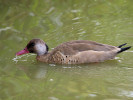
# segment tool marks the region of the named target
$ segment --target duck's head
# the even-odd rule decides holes
[[[47,45],[43,40],[39,39],[33,39],[30,41],[29,42],[26,47],[22,50],[16,53],[17,56],[20,55],[28,53],[34,53],[38,55],[43,55],[47,53],[48,51],[48,46]]]

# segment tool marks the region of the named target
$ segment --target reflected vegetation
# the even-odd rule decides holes
[[[15,53],[25,47],[27,42],[33,38],[40,38],[44,40],[48,45],[50,49],[64,42],[71,40],[91,40],[103,43],[117,46],[123,43],[127,43],[132,46],[133,34],[133,0],[84,0],[84,2],[81,0],[15,0],[0,0],[0,46],[1,50],[0,55],[0,100],[21,100],[42,100],[133,100],[133,60],[132,62],[133,55],[133,51],[132,49],[117,56],[116,59],[108,61],[102,63],[98,63],[78,65],[64,65],[46,64],[35,61],[35,55],[29,54],[15,57]]]

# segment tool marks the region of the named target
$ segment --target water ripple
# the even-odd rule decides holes
[[[27,54],[25,55],[17,56],[12,59],[13,61],[13,62],[17,63],[19,61],[27,61],[27,58],[33,55],[36,55],[34,54],[29,54],[31,55]],[[24,60],[21,58],[25,57],[25,59]]]
[[[12,28],[10,27],[6,27],[4,28],[0,28],[0,32],[9,30],[10,29]]]
[[[71,10],[72,13],[76,13],[81,12],[81,10]]]
[[[80,17],[76,17],[71,20],[77,20],[82,18]]]
[[[133,97],[133,91],[129,91],[124,90],[120,93],[120,97],[121,96]]]

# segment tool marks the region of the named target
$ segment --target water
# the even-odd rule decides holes
[[[78,65],[64,65],[46,64],[35,61],[35,55],[31,54],[23,55],[15,58],[15,53],[19,51],[25,47],[28,41],[34,38],[40,38],[44,40],[48,45],[50,49],[51,49],[64,42],[71,40],[90,40],[98,42],[117,46],[124,43],[127,43],[132,46],[133,34],[133,0],[110,0],[112,1],[104,0],[53,0],[18,0],[0,0],[0,46],[1,50],[0,55],[0,100],[133,100],[133,64],[132,60],[133,56],[133,52],[132,49],[117,56],[115,60],[107,61],[102,63],[98,63]]]

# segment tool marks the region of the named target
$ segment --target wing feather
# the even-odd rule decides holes
[[[79,52],[91,50],[98,51],[108,51],[116,49],[117,47],[109,45],[98,43],[93,41],[83,40],[73,40],[75,41],[66,42],[60,45],[53,49],[55,50],[52,50],[52,54],[57,53],[55,52],[59,51],[65,55],[74,55]]]

